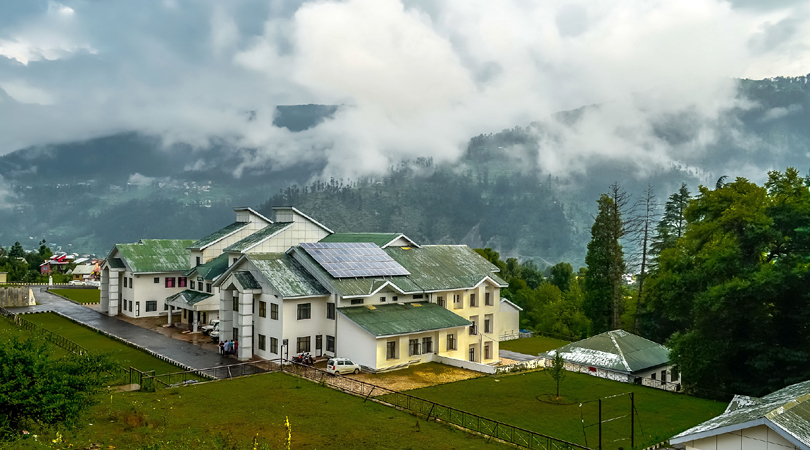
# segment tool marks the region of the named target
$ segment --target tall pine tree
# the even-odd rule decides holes
[[[622,247],[619,240],[623,233],[623,226],[620,212],[612,198],[608,194],[603,194],[598,201],[598,212],[592,227],[592,238],[588,245],[588,250],[585,261],[588,267],[588,271],[585,282],[585,298],[583,304],[583,310],[592,323],[592,333],[595,334],[621,327],[616,317],[620,317],[623,303],[622,286],[622,276],[625,270],[625,266]]]

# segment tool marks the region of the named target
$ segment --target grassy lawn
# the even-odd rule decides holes
[[[26,339],[31,335],[31,331],[24,330],[16,325],[9,319],[4,317],[0,317],[0,345],[2,345],[13,337],[17,337],[21,339]],[[51,345],[53,357],[60,357],[66,355],[67,351],[55,345]]]
[[[43,314],[32,314],[24,316],[26,320],[35,323],[52,332],[60,335],[90,350],[95,350],[101,352],[111,352],[114,360],[124,367],[133,366],[143,371],[154,370],[159,374],[179,372],[183,369],[156,358],[145,352],[122,343],[53,313],[45,313]]]
[[[724,412],[726,404],[598,378],[588,375],[568,372],[561,386],[561,400],[554,401],[555,385],[553,379],[544,371],[497,377],[486,377],[409,391],[412,395],[582,445],[586,445],[595,449],[598,445],[598,406],[597,399],[628,392],[635,392],[635,405],[638,412],[635,425],[636,448],[641,448],[657,443]],[[603,449],[630,448],[630,398],[628,395],[602,400],[602,421],[622,416],[627,416],[603,424]],[[582,419],[586,424],[583,432]]]
[[[62,296],[83,304],[92,303],[100,303],[100,289],[50,289],[49,292]]]
[[[252,439],[258,435],[259,445],[265,444],[274,449],[285,449],[285,418],[289,418],[292,436],[292,448],[385,449],[505,449],[510,447],[469,434],[446,425],[425,421],[409,414],[324,387],[287,375],[275,373],[201,384],[149,393],[134,392],[105,395],[83,428],[65,436],[67,442],[81,449],[90,443],[98,443],[103,448],[164,450],[181,448],[218,449],[253,449]]]
[[[524,354],[535,355],[555,349],[570,343],[570,342],[543,336],[535,336],[533,337],[500,342],[499,348],[502,350],[507,350]]]

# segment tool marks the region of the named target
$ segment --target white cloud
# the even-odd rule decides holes
[[[6,81],[0,80],[0,89],[2,89],[13,99],[21,103],[45,105],[49,105],[53,104],[55,100],[51,94],[44,90],[31,85],[25,80],[17,79],[19,80],[8,80]]]
[[[327,161],[327,175],[353,176],[382,170],[406,157],[431,156],[440,161],[459,157],[469,137],[539,120],[544,123],[540,160],[546,170],[573,171],[599,159],[626,160],[640,168],[696,158],[718,138],[719,112],[735,104],[731,77],[793,75],[810,72],[810,18],[806,0],[770,9],[742,7],[720,0],[694,0],[686,2],[628,0],[535,2],[466,0],[462,1],[326,0],[298,4],[167,0],[160,4],[129,1],[90,4],[80,1],[54,2],[2,29],[0,54],[19,63],[0,60],[0,84],[13,100],[0,102],[0,107],[0,127],[0,154],[27,145],[95,136],[128,129],[164,136],[166,143],[185,142],[202,147],[217,138],[241,149],[235,155],[243,160],[234,175],[271,162],[278,169],[300,162]],[[333,119],[305,132],[294,133],[271,126],[275,104],[344,104]],[[685,141],[669,142],[652,132],[663,118],[687,111],[700,119]],[[547,118],[551,113],[592,104],[603,105],[587,111],[575,127],[565,127]],[[189,168],[209,168],[209,161],[190,161]]]

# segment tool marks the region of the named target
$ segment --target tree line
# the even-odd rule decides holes
[[[742,177],[730,182],[722,176],[713,188],[701,185],[694,197],[685,185],[668,197],[657,223],[652,222],[649,212],[654,202],[651,189],[631,206],[617,184],[600,197],[587,254],[582,311],[590,321],[590,335],[620,327],[666,345],[671,349],[671,361],[680,369],[686,387],[758,396],[810,377],[810,181],[810,175],[803,177],[792,167],[783,172],[771,171],[763,187]],[[630,266],[636,280],[628,284],[626,268]]]
[[[44,240],[40,241],[38,250],[34,251],[25,251],[22,246],[17,240],[10,248],[6,249],[0,246],[0,272],[6,272],[8,281],[13,282],[36,283],[48,281],[50,275],[43,275],[40,271],[40,265],[51,257],[53,253]],[[55,272],[52,274],[54,283],[68,283],[72,278],[72,276],[61,273]],[[71,263],[66,270],[75,268],[75,265]]]

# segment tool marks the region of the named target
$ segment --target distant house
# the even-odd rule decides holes
[[[669,362],[669,349],[659,344],[623,330],[613,330],[578,341],[540,355],[541,358],[545,358],[548,366],[558,352],[562,355],[568,370],[581,372],[617,381],[640,384],[661,389],[676,391],[680,390],[681,376]]]
[[[670,439],[670,444],[690,450],[810,450],[810,392],[810,381],[805,381],[782,389],[760,398],[743,396],[735,396],[724,413],[684,432]]]
[[[49,274],[55,272],[63,273],[67,272],[70,264],[74,262],[75,256],[62,253],[53,256],[41,264],[40,265],[40,274]]]
[[[73,279],[76,280],[87,281],[96,279],[99,272],[99,268],[98,265],[88,264],[82,264],[73,268],[73,273],[72,271]]]

